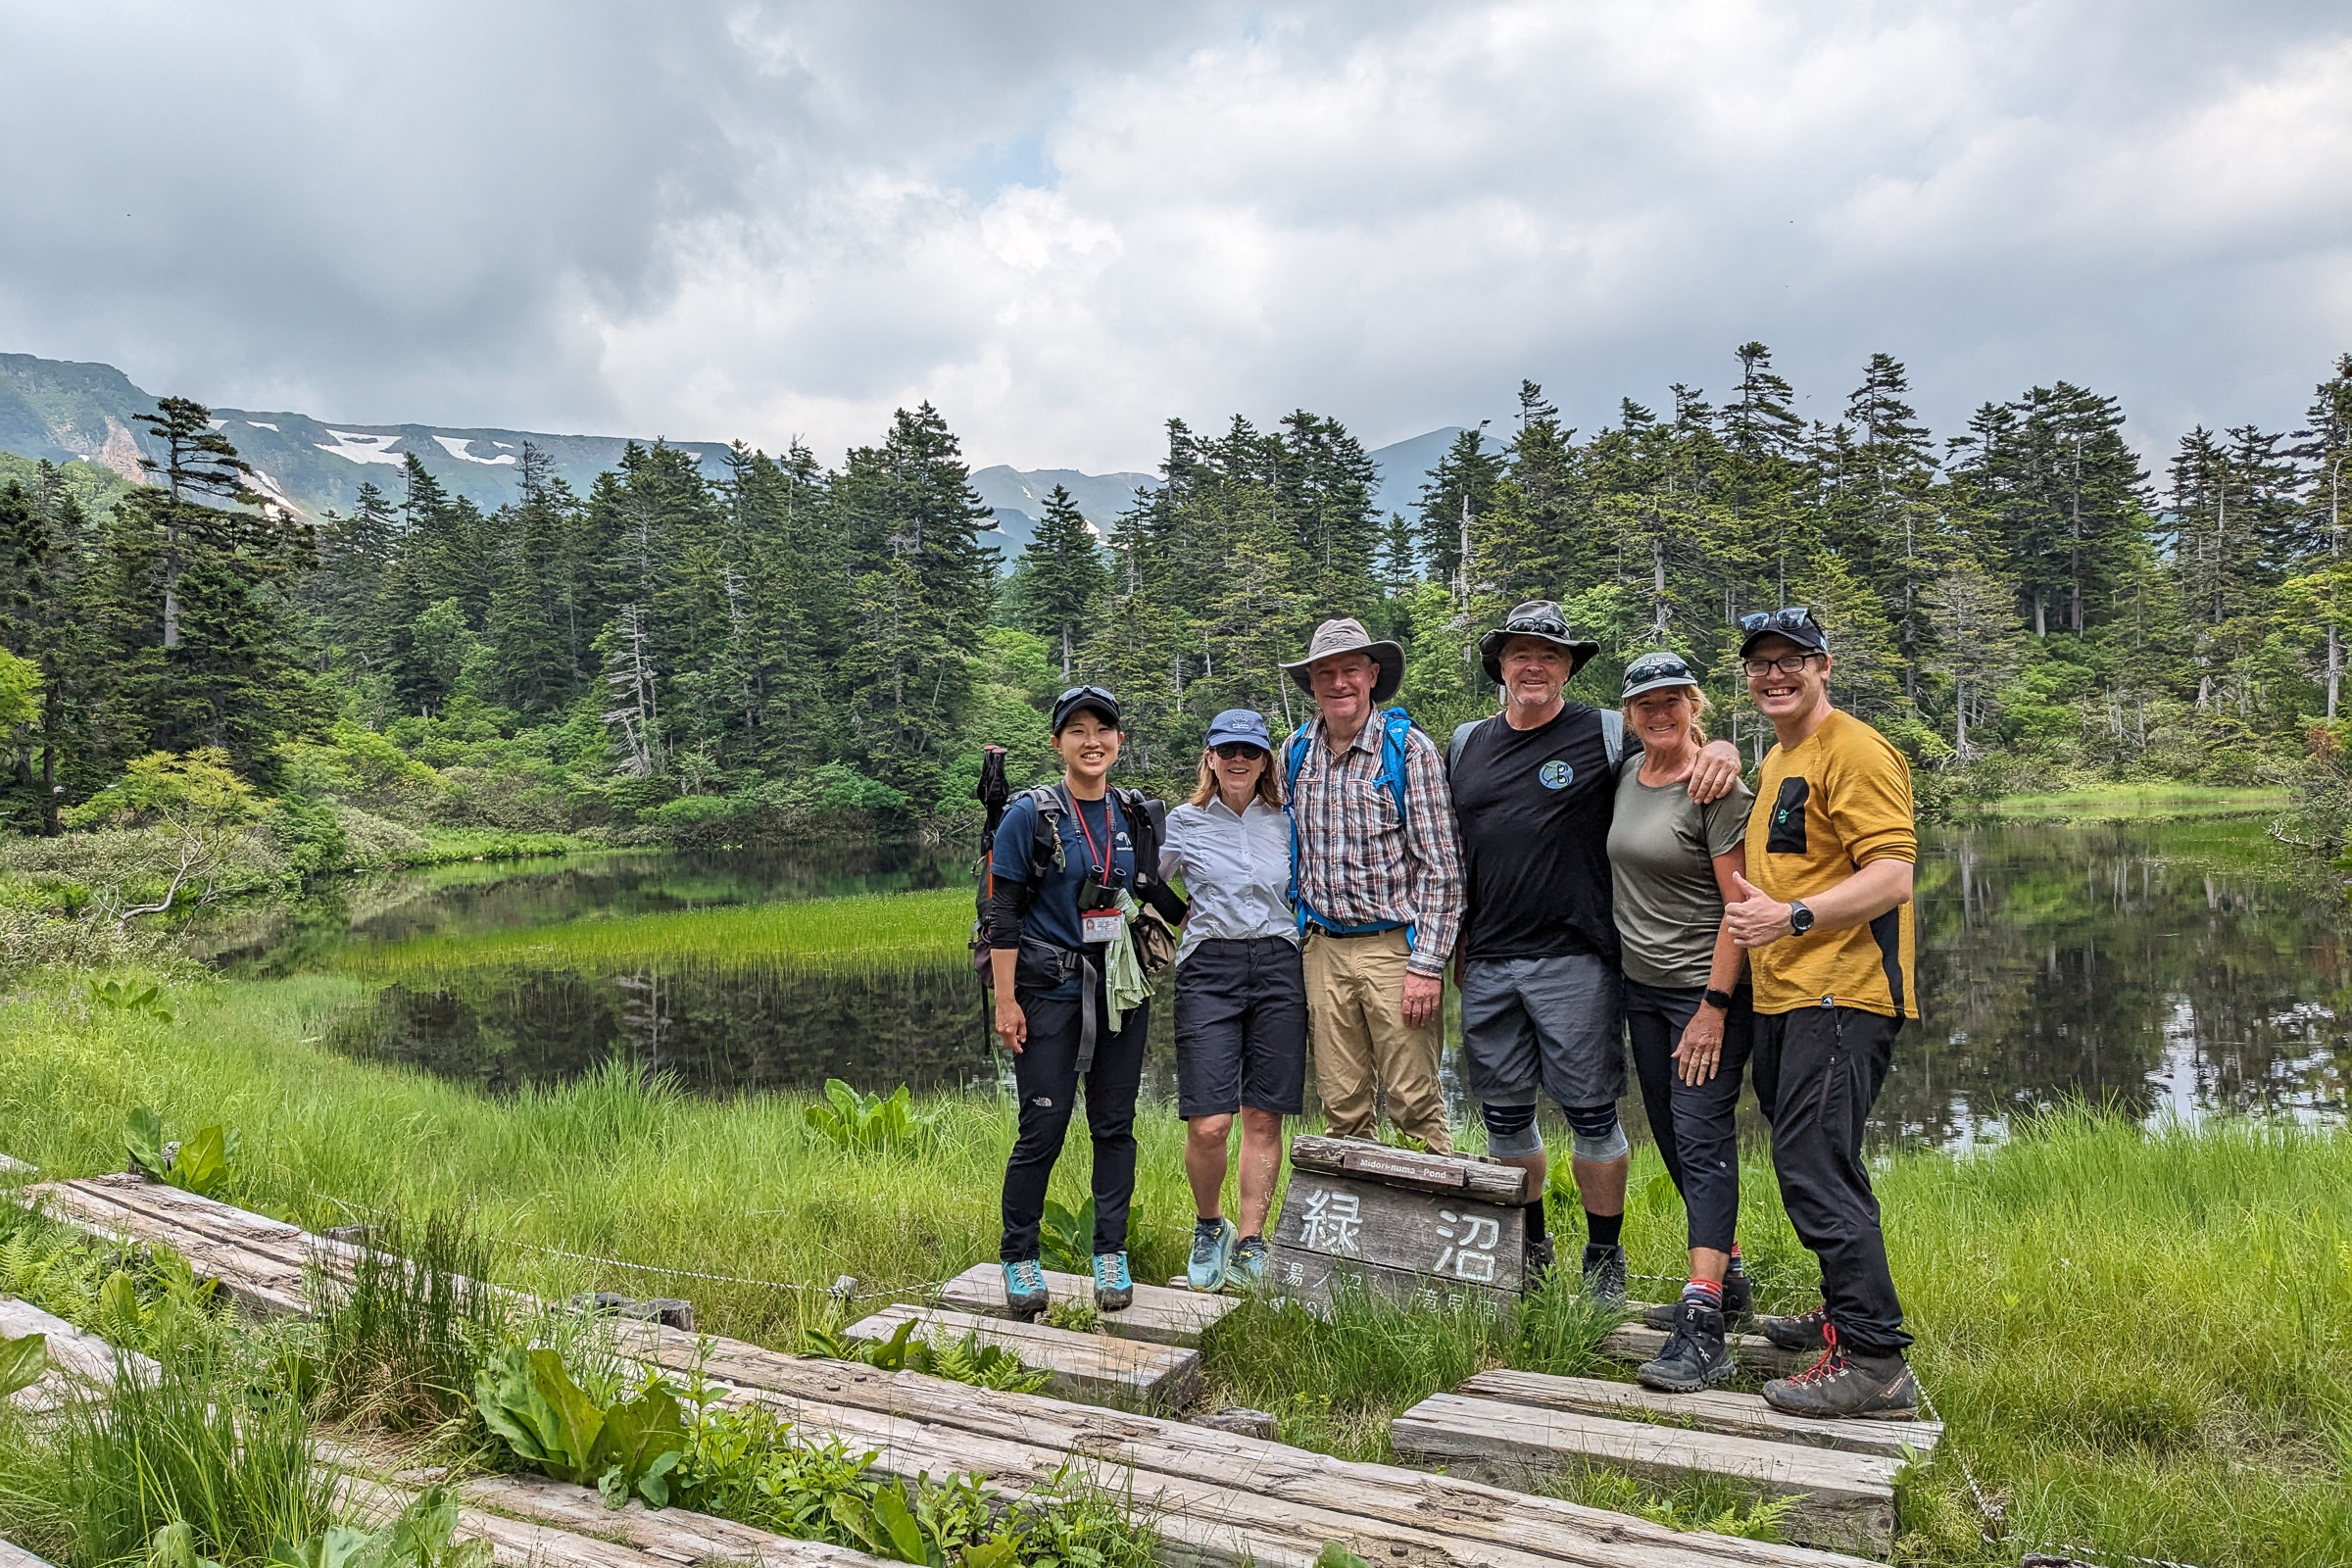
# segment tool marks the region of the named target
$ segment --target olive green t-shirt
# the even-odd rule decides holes
[[[1713,858],[1741,845],[1754,796],[1743,782],[1720,800],[1703,807],[1691,802],[1684,780],[1658,786],[1644,785],[1639,777],[1642,757],[1636,753],[1621,761],[1607,849],[1611,866],[1615,922],[1621,938],[1624,976],[1659,988],[1705,987],[1725,905],[1713,871]]]

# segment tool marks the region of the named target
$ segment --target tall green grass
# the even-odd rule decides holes
[[[930,963],[964,954],[974,909],[969,890],[945,889],[904,894],[868,895],[581,921],[513,930],[422,938],[409,943],[349,949],[337,961],[344,971],[373,979],[518,964],[591,969],[639,967],[649,963],[872,965]]]
[[[2340,1564],[2352,1512],[2352,1135],[2238,1124],[2158,1133],[2078,1112],[2039,1118],[2002,1147],[1960,1157],[1914,1152],[1881,1158],[1875,1177],[1924,1384],[1951,1427],[1943,1448],[1901,1491],[1905,1561],[2010,1564],[2027,1543],[2210,1564]],[[69,1174],[119,1168],[122,1118],[135,1104],[157,1105],[173,1124],[231,1123],[244,1133],[232,1199],[318,1228],[398,1205],[411,1214],[470,1208],[500,1248],[499,1277],[548,1296],[592,1287],[687,1296],[714,1330],[790,1346],[817,1302],[803,1293],[612,1269],[530,1250],[537,1247],[821,1288],[846,1272],[867,1289],[931,1282],[996,1256],[998,1196],[1012,1113],[991,1096],[941,1098],[941,1134],[922,1154],[846,1152],[809,1128],[794,1096],[699,1101],[620,1073],[498,1101],[395,1068],[342,1059],[314,1044],[331,1014],[366,995],[349,977],[176,991],[176,1025],[82,1010],[63,989],[22,994],[0,1005],[0,1148]],[[1206,1349],[1210,1397],[1276,1410],[1292,1438],[1350,1455],[1380,1452],[1388,1414],[1485,1363],[1590,1373],[1593,1326],[1538,1297],[1515,1325],[1376,1318],[1325,1325],[1252,1304],[1230,1315]],[[1178,1122],[1166,1106],[1145,1106],[1133,1248],[1138,1278],[1166,1278],[1180,1268],[1192,1228]],[[1796,1309],[1814,1298],[1818,1271],[1781,1217],[1768,1166],[1757,1151],[1744,1163],[1741,1243],[1767,1308]],[[1647,1148],[1638,1151],[1626,1233],[1640,1295],[1668,1293],[1684,1271],[1682,1209]],[[1074,1128],[1054,1190],[1073,1209],[1087,1194],[1088,1146]],[[1554,1210],[1562,1257],[1574,1257],[1576,1217]],[[1963,1461],[1999,1513],[1986,1521],[1963,1477]]]
[[[372,1222],[348,1285],[319,1282],[313,1289],[323,1304],[317,1321],[321,1412],[347,1422],[404,1432],[437,1429],[454,1422],[468,1433],[474,1429],[474,1374],[508,1335],[508,1298],[475,1285],[494,1278],[493,1250],[466,1219],[436,1214],[413,1224],[395,1210]]]
[[[2207,816],[2257,815],[2275,813],[2291,804],[2288,793],[2278,789],[2166,784],[2100,784],[2078,790],[2013,795],[1967,807],[1967,814],[2025,819],[2151,821]]]

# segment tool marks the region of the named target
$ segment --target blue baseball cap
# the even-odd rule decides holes
[[[1261,715],[1253,710],[1237,709],[1220,711],[1212,720],[1204,744],[1212,748],[1220,744],[1241,743],[1249,744],[1270,753],[1272,749],[1269,729]]]

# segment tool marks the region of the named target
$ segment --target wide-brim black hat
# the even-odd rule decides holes
[[[1574,639],[1556,603],[1548,601],[1531,601],[1516,607],[1503,625],[1482,636],[1478,645],[1482,664],[1489,679],[1499,685],[1503,683],[1498,661],[1502,649],[1513,637],[1534,637],[1566,651],[1571,662],[1571,676],[1600,650],[1597,641]]]

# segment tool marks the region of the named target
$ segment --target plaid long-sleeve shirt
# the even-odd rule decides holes
[[[1406,750],[1406,804],[1402,818],[1382,783],[1382,720],[1375,711],[1346,748],[1334,757],[1326,743],[1320,715],[1305,725],[1307,748],[1296,783],[1294,810],[1298,836],[1297,881],[1301,898],[1317,916],[1338,925],[1404,923],[1413,927],[1410,968],[1421,975],[1441,976],[1458,937],[1467,896],[1458,828],[1436,744],[1417,728],[1408,732]]]

